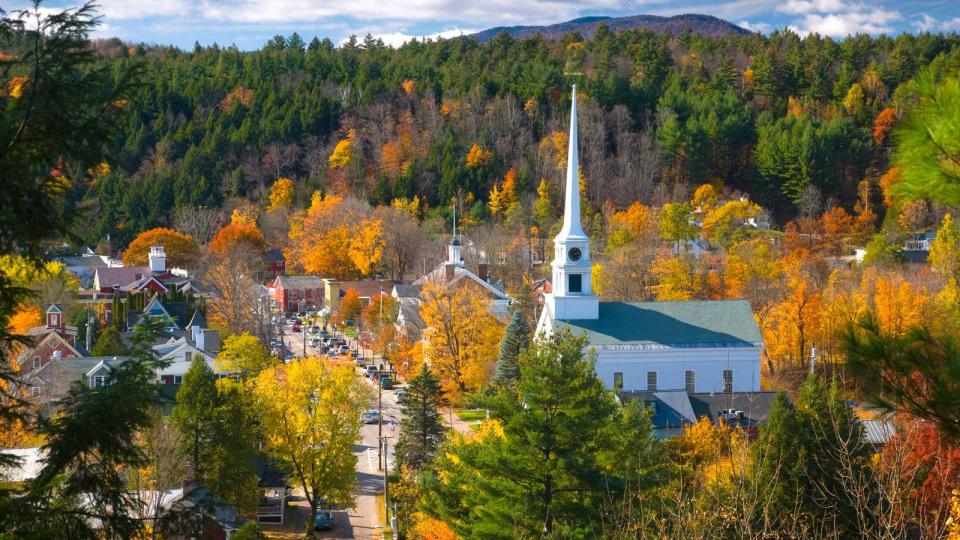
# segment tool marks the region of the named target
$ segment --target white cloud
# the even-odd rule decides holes
[[[773,29],[772,25],[762,22],[754,23],[744,20],[737,23],[740,26],[744,28],[753,32],[762,33],[768,33]]]
[[[823,13],[835,12],[848,9],[848,6],[846,2],[842,0],[787,0],[786,3],[777,6],[776,11],[792,14]]]
[[[440,38],[447,39],[472,34],[480,31],[475,29],[467,29],[456,28],[426,35],[412,35],[401,32],[381,33],[376,33],[370,32],[373,37],[381,39],[387,46],[399,47],[408,42],[414,39],[430,39],[435,40]],[[367,32],[354,32],[353,34],[359,36],[364,36]],[[348,37],[341,40],[341,45],[350,39]]]
[[[777,11],[802,16],[789,26],[802,36],[811,33],[834,37],[840,37],[860,33],[877,34],[894,32],[893,23],[902,19],[900,12],[877,6],[843,0],[788,0],[785,4],[777,7]]]
[[[940,25],[941,29],[947,32],[960,32],[960,16],[950,19],[945,21]]]
[[[955,32],[960,31],[960,16],[942,21],[940,21],[926,13],[921,13],[921,20],[912,22],[911,25],[921,32],[935,32],[939,31],[946,32]]]
[[[925,13],[921,14],[921,20],[912,22],[911,25],[919,31],[922,32],[934,31],[938,27],[939,23],[936,19]]]

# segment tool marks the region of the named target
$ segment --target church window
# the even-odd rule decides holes
[[[571,274],[567,277],[569,278],[568,288],[568,292],[573,293],[582,293],[582,274]]]
[[[657,391],[657,371],[647,371],[647,391]]]
[[[614,372],[614,381],[613,385],[615,390],[623,390],[623,372]]]
[[[694,370],[685,370],[685,389],[687,393],[695,393],[695,385],[696,375]]]
[[[723,390],[725,393],[729,393],[733,391],[733,370],[728,369],[723,371]]]

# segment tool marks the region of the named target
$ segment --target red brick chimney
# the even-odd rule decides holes
[[[489,268],[487,263],[479,263],[477,275],[482,281],[487,282],[489,279]]]

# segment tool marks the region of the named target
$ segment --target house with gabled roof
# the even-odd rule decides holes
[[[413,281],[410,285],[419,291],[427,283],[438,284],[448,288],[465,287],[472,287],[480,291],[488,300],[491,314],[504,319],[507,315],[511,299],[505,292],[502,284],[490,282],[488,264],[480,263],[477,274],[466,268],[462,256],[461,236],[455,232],[448,246],[448,256],[446,261],[440,264],[426,274]]]
[[[28,371],[39,369],[53,358],[67,358],[88,356],[89,352],[76,342],[77,328],[72,326],[65,325],[62,306],[55,304],[50,304],[45,311],[45,325],[32,328],[26,334],[33,340],[33,344],[23,350],[17,357],[17,364],[21,370]]]

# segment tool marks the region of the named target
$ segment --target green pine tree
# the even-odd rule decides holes
[[[219,403],[215,375],[202,355],[195,355],[176,397],[177,402],[172,411],[172,418],[187,440],[187,449],[190,456],[194,480],[201,481],[205,479],[216,443],[217,425],[217,410]]]
[[[505,331],[501,344],[500,351],[496,366],[495,382],[499,384],[511,384],[517,381],[520,375],[519,357],[530,345],[531,331],[523,312],[517,308],[513,314],[510,322]]]
[[[117,329],[113,326],[107,326],[97,338],[93,348],[90,352],[92,356],[125,356],[128,352],[128,348],[124,343]]]
[[[453,437],[439,453],[433,470],[423,476],[424,497],[421,510],[449,525],[459,535],[466,538],[594,538],[602,536],[602,511],[610,505],[627,507],[649,496],[656,470],[661,470],[649,420],[639,405],[622,406],[596,376],[593,359],[584,356],[585,339],[560,332],[528,349],[521,357],[521,375],[515,392],[502,389],[493,400],[494,422],[503,428],[480,429],[481,435],[468,442]]]
[[[761,429],[759,438],[751,447],[751,475],[757,495],[765,502],[756,508],[758,522],[769,520],[776,530],[789,530],[793,527],[813,527],[826,523],[840,531],[842,537],[860,537],[853,500],[847,498],[851,477],[861,481],[869,478],[869,446],[864,443],[862,428],[844,397],[840,383],[834,379],[829,386],[817,375],[811,374],[801,388],[794,405],[783,395],[778,395],[771,408],[767,423]]]
[[[432,462],[437,448],[443,440],[445,429],[438,409],[447,404],[438,377],[433,374],[427,365],[423,364],[420,373],[410,380],[402,407],[401,435],[396,447],[396,454],[399,463],[418,470]]]

